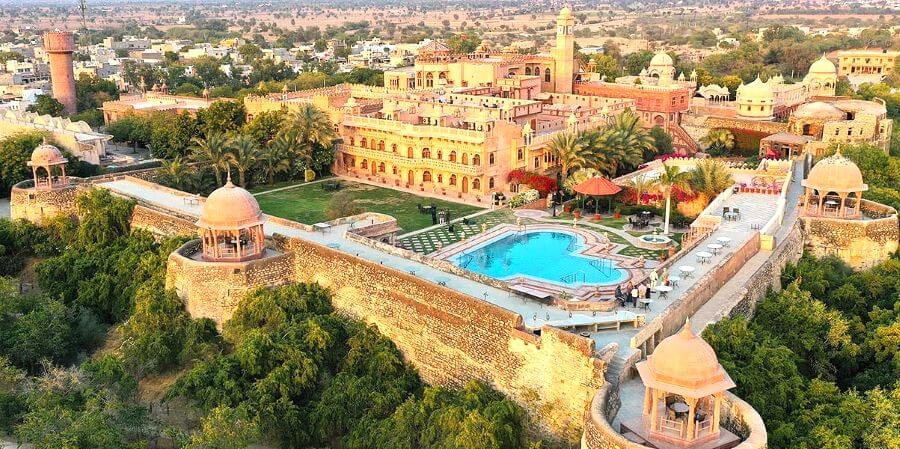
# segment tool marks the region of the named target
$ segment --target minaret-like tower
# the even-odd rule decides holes
[[[565,7],[560,11],[557,21],[556,44],[552,51],[552,56],[555,62],[554,85],[554,91],[557,93],[571,93],[572,89],[575,70],[575,59],[574,46],[575,42],[574,29],[575,21],[573,16],[569,7]]]
[[[44,50],[49,54],[53,97],[63,104],[65,114],[70,115],[76,113],[76,93],[73,66],[73,54],[75,47],[73,34],[70,32],[58,31],[48,32],[43,35]]]

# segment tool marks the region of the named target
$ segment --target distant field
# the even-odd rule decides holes
[[[421,229],[432,225],[430,214],[419,214],[417,204],[428,205],[434,204],[440,210],[446,209],[450,210],[451,219],[471,214],[483,209],[478,207],[435,199],[375,186],[341,180],[342,190],[351,192],[354,203],[368,212],[375,212],[387,214],[397,218],[399,226],[406,232]],[[315,183],[298,187],[260,195],[256,197],[263,211],[267,214],[308,224],[327,221],[326,210],[332,197],[336,192],[326,191],[323,187],[324,183]]]

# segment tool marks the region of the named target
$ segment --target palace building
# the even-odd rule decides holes
[[[141,86],[142,93],[134,95],[122,96],[119,100],[105,101],[100,109],[103,113],[104,121],[107,125],[128,115],[147,115],[157,112],[162,112],[170,114],[179,114],[186,112],[195,116],[199,110],[207,108],[215,101],[230,101],[226,99],[218,99],[212,100],[208,98],[208,91],[204,89],[204,97],[170,95],[164,82],[162,86],[153,85],[150,91],[146,91],[142,79]]]
[[[866,82],[876,83],[893,73],[900,51],[893,50],[864,49],[841,50],[835,53],[838,60],[838,75],[847,77],[851,84],[856,87]]]
[[[503,84],[523,84],[538,86],[541,92],[572,93],[573,84],[577,69],[575,54],[574,18],[570,9],[564,6],[557,19],[556,43],[549,54],[521,55],[514,49],[508,48],[497,51],[485,40],[472,54],[460,54],[452,52],[446,45],[435,41],[420,48],[412,71],[391,71],[384,73],[385,87],[393,89],[421,89],[467,87],[494,87]],[[516,80],[513,82],[505,82],[501,80]],[[537,93],[526,88],[526,92]]]

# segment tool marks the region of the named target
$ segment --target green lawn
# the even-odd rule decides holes
[[[421,229],[432,225],[430,214],[420,214],[416,204],[435,205],[440,210],[449,209],[451,220],[483,210],[479,207],[440,200],[385,188],[341,180],[342,190],[352,192],[355,204],[368,212],[377,212],[387,214],[397,218],[399,226],[406,232]],[[268,214],[308,224],[312,224],[328,220],[325,212],[334,193],[323,189],[324,183],[315,183],[256,196],[263,211]]]

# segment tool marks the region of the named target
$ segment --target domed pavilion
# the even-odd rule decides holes
[[[850,219],[855,219],[863,217],[860,207],[862,192],[868,190],[868,186],[864,182],[861,172],[857,165],[838,151],[833,155],[823,159],[813,166],[807,178],[801,182],[805,190],[802,213],[806,216],[817,216]]]
[[[35,148],[27,165],[33,170],[34,189],[48,190],[69,185],[69,181],[65,171],[65,167],[68,161],[57,147],[46,143],[46,141]]]
[[[233,184],[229,176],[226,184],[210,194],[203,206],[201,216],[196,223],[200,230],[203,260],[215,262],[238,262],[262,258],[265,252],[265,237],[263,229],[263,215],[257,201],[248,191]]]
[[[636,364],[636,368],[645,387],[642,416],[637,431],[650,441],[665,442],[667,446],[692,447],[705,443],[710,447],[719,447],[723,441],[734,441],[736,437],[725,429],[719,429],[724,392],[736,385],[720,364],[712,347],[692,331],[688,321],[681,331],[663,340],[646,360]]]
[[[809,95],[818,96],[834,96],[836,91],[837,75],[837,69],[834,63],[829,60],[823,54],[820,59],[812,63],[808,72],[803,81],[807,88]]]
[[[774,116],[775,94],[770,84],[762,81],[759,75],[754,81],[748,84],[738,87],[737,92],[737,102],[738,108],[737,115],[742,118],[748,119],[765,121],[772,120]]]

